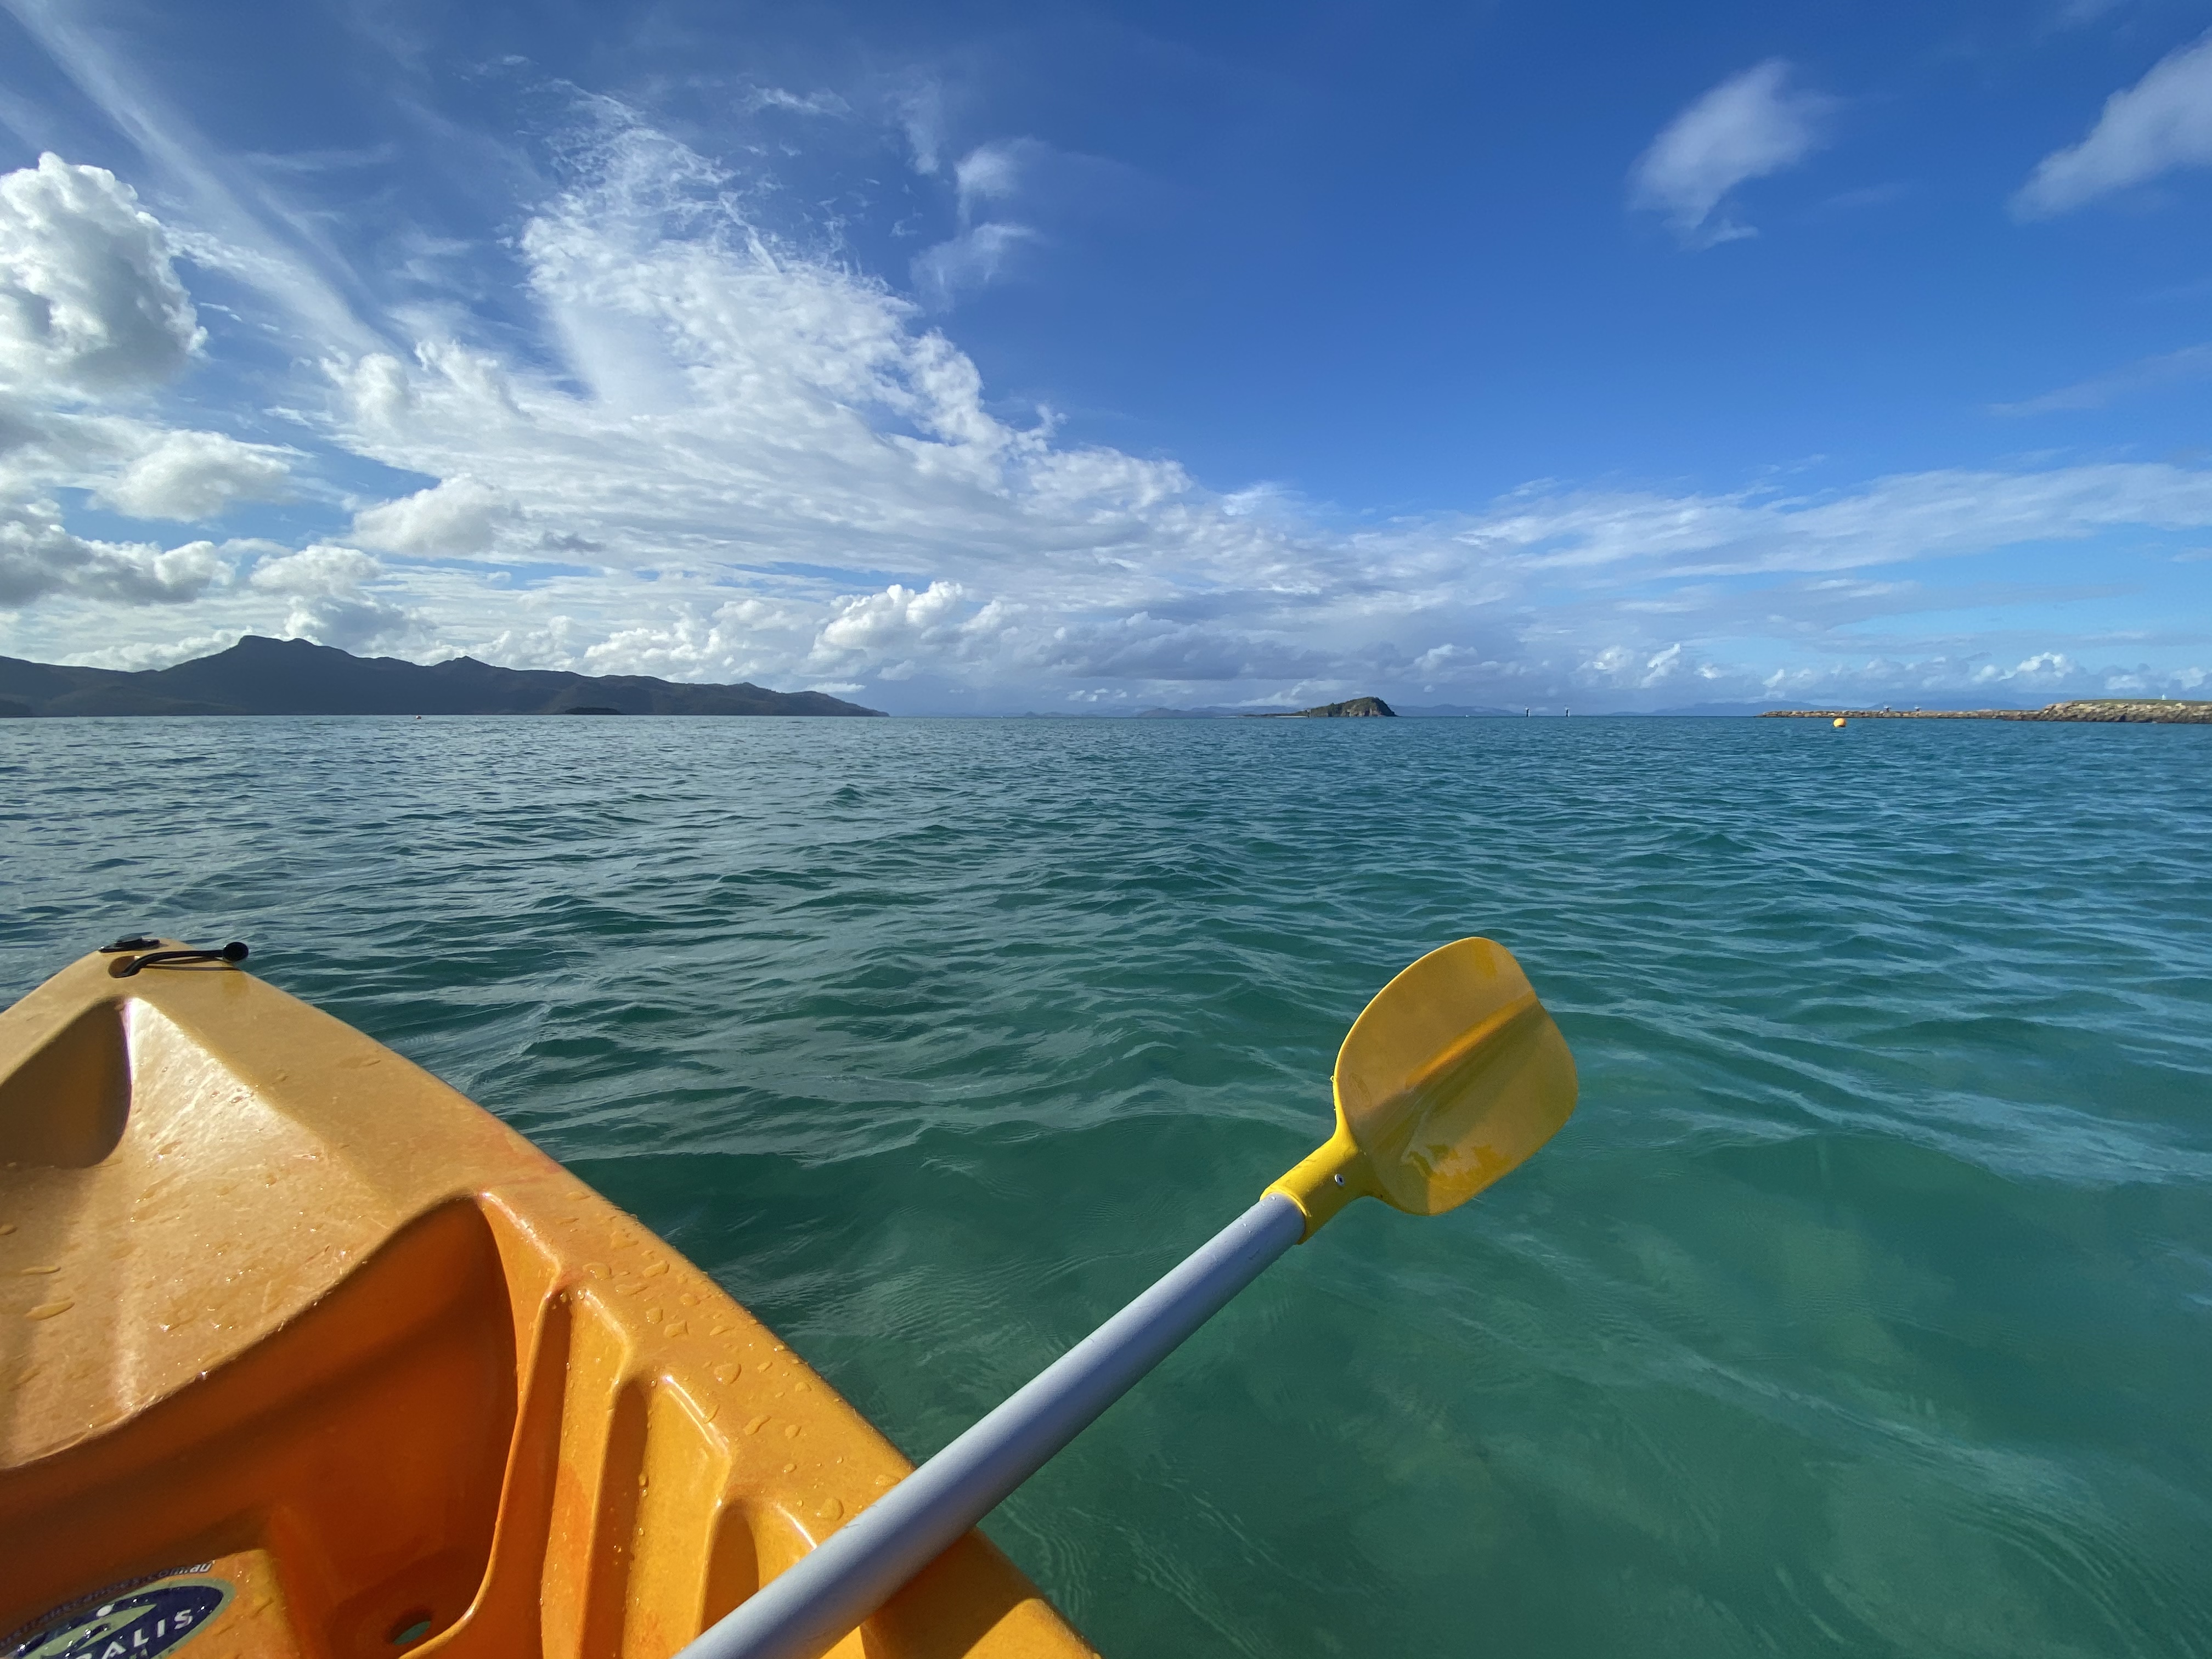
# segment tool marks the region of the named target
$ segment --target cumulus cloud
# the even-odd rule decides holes
[[[1778,58],[1761,63],[1720,83],[1680,112],[1660,133],[1636,164],[1630,177],[1632,206],[1660,213],[1686,246],[1701,247],[1756,234],[1753,228],[1715,216],[1730,192],[1744,183],[1796,167],[1824,142],[1824,128],[1838,101],[1817,92],[1790,88],[1790,65]]]
[[[172,265],[161,224],[138,206],[136,193],[104,168],[71,164],[46,153],[35,167],[0,176],[0,377],[15,385],[99,394],[151,387],[173,377],[204,343],[194,310]]]
[[[300,597],[327,597],[349,594],[382,574],[382,567],[372,557],[358,550],[337,545],[317,544],[295,552],[268,559],[258,563],[248,580],[253,588]]]
[[[363,510],[355,516],[354,529],[356,538],[370,547],[393,553],[447,556],[481,553],[490,549],[497,526],[511,512],[510,503],[499,491],[471,477],[461,475],[405,497]]]
[[[2179,167],[2212,166],[2212,33],[2163,58],[2136,84],[2109,97],[2097,122],[2081,142],[2045,156],[2012,200],[2013,212],[2022,220],[2053,216]]]
[[[230,568],[212,543],[199,540],[166,551],[153,544],[121,544],[84,539],[67,531],[52,502],[37,501],[0,506],[0,609],[15,609],[61,593],[130,606],[182,604],[198,599],[229,576]]]
[[[163,432],[119,474],[95,489],[96,499],[118,511],[141,519],[194,520],[211,519],[239,501],[283,500],[289,490],[289,463],[284,453],[270,447],[244,443],[220,434],[188,430]]]
[[[234,556],[208,540],[173,546],[100,540],[72,532],[56,495],[64,486],[87,489],[99,503],[139,518],[200,520],[237,501],[281,495],[289,471],[284,452],[208,432],[173,429],[99,407],[106,399],[138,399],[175,375],[204,344],[192,306],[171,264],[165,230],[111,173],[46,154],[35,167],[0,176],[0,606],[13,610],[52,602],[131,611],[191,604],[229,588]]]
[[[831,658],[854,653],[881,653],[886,647],[902,647],[925,641],[955,622],[964,592],[957,582],[937,581],[918,592],[896,583],[875,594],[842,599],[836,602],[835,616],[820,629],[816,643],[817,653]]]
[[[283,626],[284,635],[356,652],[403,641],[415,632],[416,619],[409,611],[368,593],[363,586],[381,577],[383,568],[374,558],[352,548],[319,544],[257,564],[248,580],[252,589],[286,596],[290,602]]]

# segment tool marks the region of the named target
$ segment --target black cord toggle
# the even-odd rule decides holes
[[[217,949],[192,949],[159,951],[139,956],[119,956],[111,963],[108,972],[114,977],[129,977],[148,967],[216,962],[234,965],[244,961],[250,952],[246,943],[234,940]]]

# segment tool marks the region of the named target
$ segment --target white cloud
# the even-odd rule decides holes
[[[903,650],[926,641],[953,623],[964,592],[957,582],[937,581],[919,593],[896,583],[878,593],[836,600],[835,616],[821,628],[816,641],[816,654],[830,659],[850,653],[880,654],[889,647]]]
[[[209,432],[175,430],[162,434],[118,476],[97,487],[95,498],[120,512],[141,519],[195,520],[213,518],[238,501],[283,500],[288,489],[290,466],[283,452]]]
[[[106,49],[106,38],[83,9],[36,0],[15,0],[9,9],[15,22],[39,44],[78,89],[160,172],[167,193],[188,202],[193,223],[174,242],[179,253],[214,259],[261,289],[283,310],[283,319],[320,349],[367,349],[374,337],[319,272],[342,264],[331,244],[323,215],[289,209],[278,194],[259,187],[250,164],[220,155],[169,103],[161,76],[144,76]]]
[[[842,117],[850,114],[850,106],[847,100],[832,92],[822,91],[802,94],[776,87],[756,87],[745,94],[741,103],[750,112],[773,109],[797,114],[821,117]]]
[[[981,204],[1011,199],[1020,189],[1025,166],[1047,148],[1034,139],[997,140],[977,147],[959,161],[954,169],[958,209],[963,217],[972,217]]]
[[[337,545],[315,544],[295,552],[264,560],[257,564],[248,580],[255,589],[298,597],[313,598],[349,595],[358,591],[362,584],[381,576],[383,568],[374,558],[357,550]]]
[[[511,514],[511,506],[501,492],[466,476],[459,476],[404,498],[362,510],[355,517],[354,534],[368,546],[388,552],[447,556],[489,551],[499,525]]]
[[[982,217],[993,204],[1009,204],[1022,191],[1027,175],[1056,158],[1050,148],[1030,137],[989,142],[967,153],[952,167],[959,228],[954,236],[926,250],[911,262],[915,285],[939,304],[949,304],[963,289],[983,287],[1006,272],[1019,248],[1041,240],[1035,228],[1009,220]]]
[[[2029,415],[2101,408],[2131,395],[2212,377],[2212,343],[2203,343],[2137,360],[2121,368],[2029,399],[1991,405],[1992,412],[2007,415]]]
[[[378,562],[356,550],[331,544],[313,544],[297,552],[258,563],[248,580],[252,589],[286,596],[290,601],[283,627],[286,637],[304,638],[355,652],[403,641],[416,633],[417,618],[410,611],[364,592],[364,586],[384,574]]]
[[[934,82],[921,82],[911,87],[897,101],[898,116],[908,142],[910,162],[915,172],[931,177],[939,172],[945,140],[945,112],[943,88]]]
[[[39,392],[65,391],[98,394],[151,387],[173,377],[203,343],[193,307],[173,270],[160,223],[139,207],[135,192],[103,168],[74,165],[47,153],[35,167],[0,176],[0,379]]]
[[[165,551],[154,544],[118,544],[82,538],[67,531],[52,502],[33,502],[0,506],[0,609],[16,609],[58,594],[102,600],[125,606],[183,604],[198,599],[229,576],[230,568],[213,544],[201,540]]]
[[[1674,579],[1844,570],[1975,554],[2034,543],[2078,540],[2118,525],[2183,530],[2212,523],[2212,473],[2159,463],[2085,465],[2026,473],[1949,470],[1891,477],[1845,494],[1806,499],[1751,495],[1677,496],[1622,492],[1528,495],[1471,519],[1457,537],[1471,548],[1510,555],[1534,568],[1658,571]]]
[[[1060,440],[1048,422],[992,404],[975,363],[914,305],[833,254],[808,255],[745,218],[746,191],[703,159],[634,123],[605,118],[578,143],[574,185],[526,217],[515,243],[543,335],[514,346],[462,333],[460,303],[385,319],[398,349],[325,333],[299,355],[328,374],[283,394],[323,450],[435,481],[302,548],[113,547],[70,536],[54,498],[68,487],[181,507],[197,441],[121,415],[14,399],[0,405],[0,501],[16,503],[0,544],[1,602],[24,606],[0,635],[10,654],[82,657],[84,642],[155,660],[180,641],[278,630],[343,646],[673,678],[836,684],[878,706],[1139,708],[1159,702],[1295,702],[1435,684],[1472,702],[1688,702],[1758,694],[1778,648],[1792,661],[1790,690],[1967,684],[1983,667],[2063,653],[2087,682],[2105,672],[2077,641],[2057,638],[1899,649],[1846,631],[1955,605],[1912,578],[1936,559],[2104,534],[2212,529],[2212,474],[2152,464],[1907,473],[1820,494],[1534,487],[1460,513],[1348,528],[1280,490],[1209,491],[1173,462]],[[1029,151],[986,147],[951,170],[978,218],[1026,190]],[[179,481],[155,482],[157,453],[178,459]],[[307,457],[238,446],[303,470]],[[160,622],[149,600],[191,601]]]
[[[2012,200],[2014,214],[2023,219],[2044,218],[2071,210],[2102,196],[2142,183],[2176,167],[2212,166],[2212,33],[2163,58],[2134,86],[2112,94],[2093,130],[2080,143],[2045,156]]]
[[[985,287],[1006,271],[1018,250],[1036,240],[1036,232],[1019,224],[988,222],[969,228],[924,251],[913,260],[912,269],[916,285],[939,303],[948,303],[963,290]]]
[[[1823,129],[1838,100],[1815,92],[1789,88],[1790,64],[1772,58],[1723,82],[1685,108],[1662,131],[1631,172],[1631,205],[1661,213],[1686,245],[1701,247],[1757,234],[1749,228],[1715,216],[1731,191],[1747,182],[1796,166],[1823,143]]]

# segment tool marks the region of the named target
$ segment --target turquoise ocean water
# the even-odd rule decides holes
[[[564,720],[0,721],[0,997],[126,929],[252,941],[254,968],[460,1085],[664,1234],[786,1335],[911,1455],[932,1451],[1238,1211],[1326,1132],[1328,1068],[1346,1024],[1397,968],[1455,936],[1486,933],[1516,951],[1572,1043],[1583,1085],[1577,1115],[1534,1162],[1460,1212],[1419,1221],[1363,1204],[1280,1265],[993,1518],[988,1528],[1109,1656],[2164,1656],[2212,1654],[2212,728],[1632,720],[1279,722]]]

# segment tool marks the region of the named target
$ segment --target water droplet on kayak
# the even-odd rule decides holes
[[[711,1372],[717,1381],[726,1384],[733,1382],[741,1371],[743,1368],[733,1361],[717,1364],[711,1367]]]
[[[839,1518],[843,1511],[843,1505],[838,1498],[832,1497],[825,1499],[817,1509],[817,1517],[824,1521],[834,1521]]]
[[[744,1426],[744,1432],[749,1435],[754,1435],[771,1419],[764,1414],[754,1417]]]
[[[61,1299],[53,1302],[39,1304],[28,1310],[26,1317],[36,1320],[43,1320],[53,1317],[71,1310],[75,1303],[69,1299]]]

